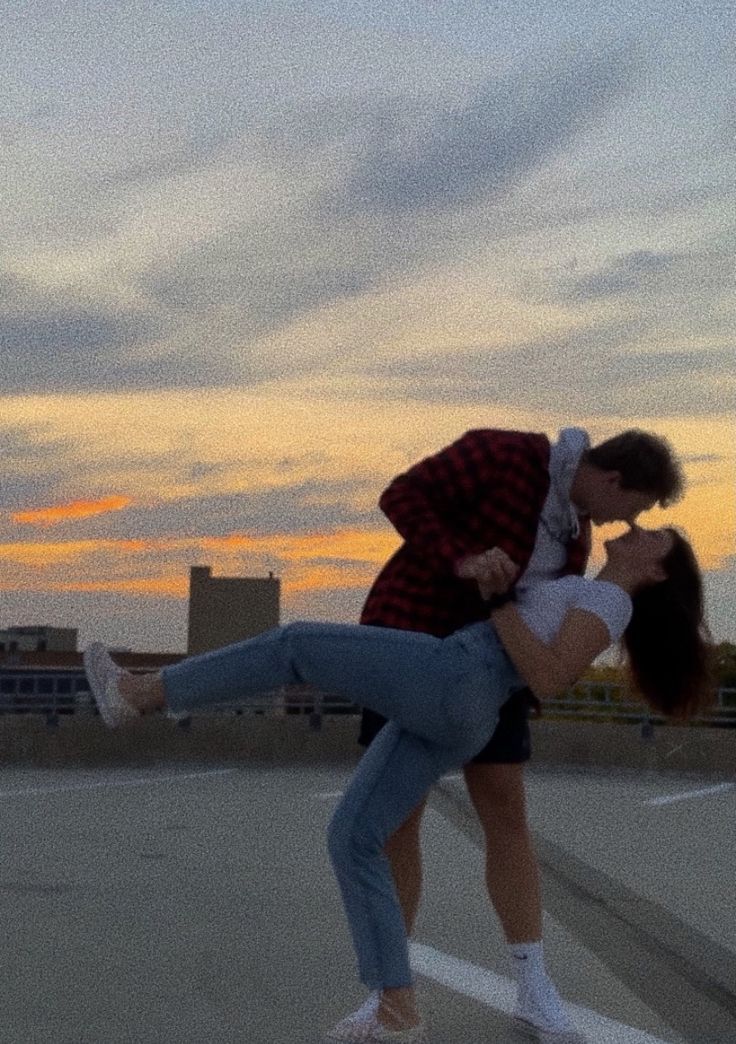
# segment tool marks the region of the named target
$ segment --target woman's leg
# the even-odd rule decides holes
[[[328,833],[328,847],[341,892],[358,960],[360,978],[369,989],[399,989],[411,986],[412,978],[409,964],[407,934],[389,863],[384,851],[386,841],[420,802],[430,787],[448,769],[459,766],[471,756],[467,744],[453,747],[434,744],[402,729],[394,722],[388,723],[363,757],[332,819]]]
[[[371,988],[403,991],[411,987],[406,930],[383,845],[443,773],[470,760],[494,729],[499,704],[513,679],[508,661],[501,655],[492,663],[487,654],[454,639],[439,640],[423,634],[372,627],[301,623],[276,629],[257,638],[165,668],[161,675],[169,709],[176,713],[219,702],[246,702],[284,684],[304,682],[376,710],[391,721],[363,759],[330,827],[330,848],[359,958],[361,978]]]
[[[161,673],[168,709],[178,713],[222,702],[245,703],[283,685],[303,682],[374,709],[422,738],[445,745],[464,742],[469,735],[480,735],[479,747],[493,729],[498,705],[481,659],[458,643],[421,634],[384,628],[306,622],[290,624],[257,637],[165,668]]]

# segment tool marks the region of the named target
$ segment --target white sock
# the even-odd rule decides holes
[[[519,988],[518,1003],[524,1015],[541,1028],[558,1031],[569,1031],[572,1027],[563,1002],[554,984],[548,976],[544,963],[542,941],[508,945]]]
[[[508,949],[512,959],[512,964],[519,983],[530,983],[535,980],[547,979],[547,975],[544,964],[542,940],[538,941],[513,944],[508,944]]]

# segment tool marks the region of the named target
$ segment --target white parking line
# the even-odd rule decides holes
[[[195,773],[182,773],[166,776],[159,776],[141,777],[128,780],[105,780],[97,782],[42,787],[20,788],[0,791],[0,797],[47,794],[66,792],[80,790],[86,790],[116,787],[147,786],[159,783],[196,779],[226,774],[238,771],[234,768],[207,770]]]
[[[410,947],[412,968],[419,974],[508,1016],[513,1014],[517,989],[512,981],[471,963],[445,954],[428,946],[412,943]],[[667,1044],[669,1043],[644,1031],[601,1015],[594,1011],[577,1005],[567,1005],[577,1032],[598,1044]]]
[[[682,792],[662,797],[650,799],[643,802],[644,805],[655,806],[660,806],[691,799],[723,792],[735,788],[736,784],[732,783],[725,783],[700,789]]]

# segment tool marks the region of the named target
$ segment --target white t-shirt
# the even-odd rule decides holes
[[[539,582],[518,592],[515,604],[525,622],[542,641],[549,642],[556,636],[567,612],[576,608],[591,612],[598,616],[607,627],[612,644],[617,642],[623,634],[632,615],[632,604],[629,595],[619,586],[608,581],[586,579],[577,575],[569,575],[557,579]]]

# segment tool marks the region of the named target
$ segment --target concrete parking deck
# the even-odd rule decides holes
[[[319,1044],[321,1032],[362,1000],[348,935],[324,846],[325,827],[351,769],[345,762],[198,762],[133,766],[5,767],[0,778],[3,1001],[0,1042],[10,1044]],[[529,771],[530,810],[544,868],[546,952],[551,971],[590,1044],[725,1044],[736,1041],[736,922],[732,886],[736,876],[736,789],[730,781],[537,768]],[[425,828],[426,888],[412,956],[433,1044],[505,1044],[530,1039],[507,1016],[514,999],[502,939],[485,894],[478,831],[459,780],[449,777],[434,793]]]

